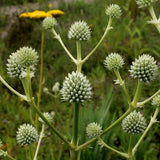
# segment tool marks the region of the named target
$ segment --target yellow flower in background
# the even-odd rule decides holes
[[[19,18],[24,18],[37,19],[49,17],[61,15],[65,14],[64,13],[64,12],[60,10],[51,10],[47,12],[38,10],[31,12],[25,12],[19,15]]]
[[[51,2],[49,5],[48,3],[48,7],[51,8],[52,6]]]

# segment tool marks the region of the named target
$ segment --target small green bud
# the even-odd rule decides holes
[[[53,118],[55,114],[54,112],[51,113],[45,112],[44,111],[43,115],[49,122],[50,124],[53,120]],[[40,116],[38,119],[40,122],[45,124],[45,123],[41,118]]]
[[[69,39],[73,39],[81,41],[87,41],[89,40],[91,36],[91,32],[90,28],[85,21],[78,21],[73,24],[71,26],[68,33],[68,37]]]
[[[107,15],[113,18],[120,18],[120,17],[122,13],[121,9],[120,9],[119,5],[115,4],[112,4],[108,6],[105,12]]]
[[[93,138],[101,134],[102,130],[102,127],[98,124],[94,122],[93,122],[89,124],[88,125],[86,129],[87,136],[90,138]]]
[[[127,117],[123,119],[122,124],[122,128],[124,131],[125,132],[131,134],[136,134],[143,133],[146,128],[146,125],[147,127],[146,121],[142,114],[139,112],[134,111],[130,113]]]
[[[152,101],[152,105],[158,107],[160,107],[160,95],[158,95],[154,97]]]
[[[104,63],[105,67],[109,70],[114,70],[112,71],[119,70],[121,67],[122,69],[123,64],[124,66],[124,61],[122,57],[117,53],[110,53],[112,54],[108,55],[104,61]]]
[[[45,30],[46,30],[54,28],[55,25],[57,25],[57,22],[55,18],[53,17],[47,17],[43,20],[42,25]]]
[[[159,0],[136,0],[136,2],[139,8],[143,8],[150,7],[152,5],[154,5],[152,4],[158,1]]]

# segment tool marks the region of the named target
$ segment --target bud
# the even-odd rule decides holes
[[[47,94],[49,93],[49,92],[48,88],[44,87],[46,88],[43,88],[43,92]]]
[[[154,97],[152,101],[152,105],[158,107],[160,107],[160,95],[158,95]]]
[[[152,4],[158,1],[159,0],[136,0],[136,2],[139,8],[151,7],[150,6],[152,5],[154,5]]]
[[[55,93],[59,92],[60,84],[59,82],[56,82],[52,88],[52,91]]]
[[[57,22],[55,18],[53,17],[47,17],[43,20],[42,25],[45,30],[46,30],[54,28],[55,25],[57,25]]]
[[[50,124],[53,120],[53,116],[54,118],[55,112],[54,115],[52,111],[52,113],[44,112],[43,115],[47,120]],[[41,118],[40,116],[38,119],[41,123],[45,123]]]

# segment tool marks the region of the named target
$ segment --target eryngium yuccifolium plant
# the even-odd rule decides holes
[[[68,75],[65,79],[63,83],[63,86],[60,92],[62,96],[62,98],[64,101],[75,102],[79,102],[83,103],[86,100],[90,99],[92,95],[92,91],[90,90],[92,90],[91,85],[88,79],[83,74],[79,72],[74,72],[73,70],[73,72],[68,74]]]
[[[160,107],[160,95],[158,95],[154,97],[152,101],[152,105],[158,107]]]
[[[122,127],[124,131],[125,132],[131,134],[136,134],[143,133],[146,127],[147,126],[146,121],[142,114],[140,112],[134,111],[130,113],[127,117],[123,119],[122,123]]]
[[[133,62],[132,63],[130,71],[129,69],[131,76],[135,79],[139,79],[139,80],[144,82],[148,82],[154,79],[154,78],[157,73],[158,66],[157,66],[156,62],[153,57],[149,56],[151,55],[144,54],[140,56]]]
[[[52,122],[54,115],[50,113],[46,112],[44,112],[43,115],[48,121],[50,124]],[[42,123],[46,123],[39,117],[38,120]]]
[[[22,125],[18,128],[17,135],[16,134],[17,143],[21,145],[22,146],[28,145],[33,142],[34,142],[38,139],[38,135],[37,131],[32,125],[28,124],[24,124]]]
[[[71,26],[68,32],[68,37],[69,39],[73,39],[81,41],[87,41],[89,40],[91,36],[91,32],[90,28],[85,21],[78,21],[73,24]]]
[[[112,71],[116,70],[119,70],[121,67],[122,69],[122,67],[124,64],[124,59],[117,53],[110,53],[112,54],[108,55],[104,61],[104,63],[105,67],[109,70],[114,70]]]
[[[101,134],[102,130],[102,127],[98,124],[94,122],[93,122],[89,124],[88,125],[86,129],[87,136],[90,138],[93,138]]]
[[[43,20],[42,25],[45,30],[46,30],[54,28],[55,25],[57,25],[57,22],[55,18],[53,17],[47,17]]]
[[[34,75],[34,73],[36,69],[35,67],[37,64],[38,60],[38,56],[36,51],[30,47],[23,47],[21,48],[14,53],[12,53],[9,57],[7,65],[8,75],[9,73],[10,77],[13,77],[22,78],[26,76],[27,68],[28,67],[30,68],[31,76],[32,78]]]
[[[152,4],[158,1],[159,0],[136,0],[136,2],[139,8],[151,7],[150,6],[152,5],[154,5]]]
[[[119,5],[115,4],[112,4],[108,6],[105,12],[107,15],[113,18],[120,18],[120,17],[122,13],[121,9],[120,9]]]

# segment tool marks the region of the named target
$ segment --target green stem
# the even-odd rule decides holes
[[[112,23],[112,19],[110,16],[107,27],[103,35],[100,40],[94,48],[82,61],[82,63],[85,63],[89,58],[96,50],[103,41],[107,34],[110,29],[112,29],[111,25]]]
[[[80,72],[81,72],[82,67],[81,56],[81,44],[78,40],[76,43],[77,49],[77,71]]]
[[[37,158],[38,152],[40,147],[41,141],[44,136],[45,125],[43,124],[42,123],[42,127],[41,131],[38,142],[36,150],[34,157],[34,159],[32,160],[37,160]]]
[[[64,44],[60,36],[60,34],[59,36],[53,28],[52,31],[52,32],[55,37],[59,42],[68,55],[76,65],[77,63],[77,61],[76,60],[69,51]]]
[[[12,88],[0,75],[0,81],[11,91],[19,97],[26,101],[28,101],[27,97],[26,96],[21,94]]]
[[[100,138],[99,139],[99,140],[102,145],[103,146],[118,154],[126,158],[129,158],[127,153],[124,153],[117,150],[108,145]]]
[[[158,115],[159,111],[159,108],[157,107],[153,116],[153,118],[152,116],[149,124],[145,131],[140,138],[135,146],[132,151],[133,155],[134,155],[137,149],[144,138],[145,137],[152,126],[153,124],[157,122],[156,119]]]
[[[160,34],[160,23],[157,18],[155,14],[155,12],[153,6],[151,6],[150,8],[149,6],[149,11],[152,18],[154,22],[153,24],[154,24]]]
[[[41,57],[40,68],[40,72],[39,87],[38,94],[37,105],[38,110],[40,106],[41,97],[42,87],[43,73],[43,58],[44,44],[44,31],[42,28],[41,39]],[[37,129],[38,121],[38,116],[36,113],[35,122],[35,126]]]
[[[133,135],[130,135],[130,139],[129,143],[128,152],[129,157],[128,158],[129,160],[133,160],[132,147],[133,149]]]
[[[2,153],[4,157],[8,157],[9,158],[12,160],[17,160],[11,156],[6,152],[1,149],[0,148],[0,153]]]
[[[118,69],[117,71],[116,69],[115,73],[120,84],[127,98],[129,106],[131,106],[131,99],[126,88],[125,83],[122,79],[120,74]]]

